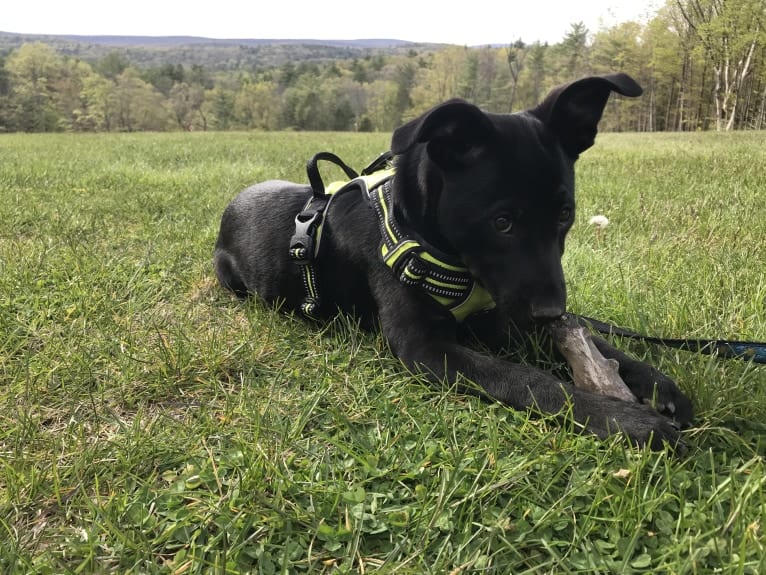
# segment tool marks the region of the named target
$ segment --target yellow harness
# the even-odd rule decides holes
[[[429,246],[413,232],[395,218],[391,185],[395,170],[388,161],[385,166],[370,173],[366,169],[362,175],[346,181],[333,182],[324,188],[319,212],[326,212],[336,195],[355,189],[368,199],[376,215],[381,235],[380,255],[383,261],[392,271],[401,283],[421,289],[451,313],[457,322],[462,322],[470,315],[494,308],[495,303],[488,291],[476,281],[462,262]],[[301,261],[307,297],[302,309],[306,315],[313,316],[320,302],[316,277],[310,262],[319,257],[323,220],[313,227],[311,242],[309,258],[305,258]],[[306,214],[315,198],[309,200],[301,214]],[[294,240],[291,244],[291,256],[295,251]],[[296,231],[298,227],[298,218],[296,218]]]

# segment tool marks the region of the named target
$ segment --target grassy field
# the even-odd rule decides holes
[[[253,302],[239,303],[217,287],[211,274],[211,255],[221,211],[238,190],[252,181],[274,177],[304,180],[304,161],[316,150],[331,149],[359,168],[389,145],[385,135],[277,134],[133,134],[129,135],[0,135],[0,572],[7,573],[615,573],[766,573],[766,367],[618,341],[668,372],[694,400],[698,424],[684,434],[690,451],[684,458],[634,449],[619,437],[604,442],[575,434],[552,421],[428,387],[392,360],[379,334],[362,332],[346,317],[319,329]],[[658,335],[766,339],[766,139],[763,133],[736,134],[606,135],[579,161],[578,213],[565,256],[572,310]],[[593,214],[607,214],[612,224],[598,235],[586,223]]]

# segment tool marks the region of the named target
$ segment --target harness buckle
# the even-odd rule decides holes
[[[299,264],[306,265],[314,259],[314,252],[315,244],[314,233],[315,229],[321,222],[322,214],[318,211],[301,211],[295,218],[295,232],[291,238],[290,243],[289,253],[292,260]]]

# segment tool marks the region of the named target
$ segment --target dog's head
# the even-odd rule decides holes
[[[395,201],[404,216],[423,237],[445,251],[459,255],[476,279],[491,293],[500,311],[523,330],[535,322],[544,322],[561,316],[566,308],[566,290],[561,261],[566,235],[573,222],[575,206],[574,185],[574,164],[580,154],[593,145],[602,113],[611,92],[633,97],[641,95],[641,87],[626,74],[589,77],[554,89],[538,107],[514,114],[489,114],[462,100],[448,100],[394,131],[391,151],[398,156],[394,187]]]

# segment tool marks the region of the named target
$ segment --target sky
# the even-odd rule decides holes
[[[574,22],[583,22],[591,32],[629,20],[644,21],[663,4],[663,0],[389,0],[218,0],[212,2],[201,0],[134,0],[118,2],[105,0],[3,0],[0,12],[0,31],[33,34],[188,36],[228,39],[286,39],[342,39],[381,38],[466,45],[507,44],[519,39],[529,43],[536,41],[555,43],[560,41]]]

